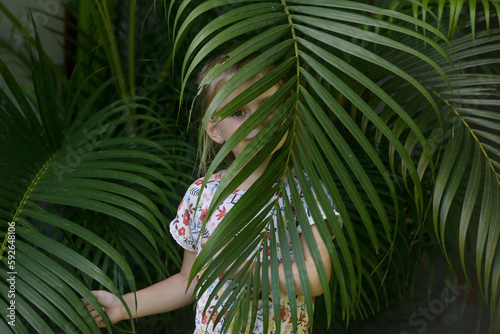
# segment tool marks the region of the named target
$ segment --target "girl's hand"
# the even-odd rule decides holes
[[[98,291],[91,291],[92,293],[97,299],[101,305],[102,308],[106,313],[113,324],[120,321],[125,319],[123,314],[124,308],[119,298],[112,293],[105,291],[100,290]],[[83,301],[89,311],[93,317],[99,328],[105,328],[106,326],[103,319],[94,308],[87,300],[83,299]]]

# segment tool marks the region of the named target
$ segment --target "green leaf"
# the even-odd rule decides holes
[[[470,170],[470,174],[469,179],[464,197],[464,202],[461,214],[459,233],[459,250],[463,271],[468,278],[468,271],[466,267],[465,253],[466,249],[466,239],[474,208],[476,205],[477,198],[481,184],[482,174],[483,169],[480,167],[482,158],[479,150],[477,147],[474,151],[473,165]]]
[[[446,187],[450,178],[458,155],[461,150],[464,135],[463,128],[459,127],[455,127],[451,141],[451,145],[448,146],[443,156],[443,163],[439,170],[436,180],[436,184],[433,196],[433,217],[434,229],[437,236],[441,236],[441,243],[444,237],[439,232],[439,215],[442,204],[441,204]]]
[[[372,147],[351,118],[347,117],[344,113],[340,105],[329,96],[327,91],[309,74],[305,71],[302,71],[305,77],[311,85],[312,89],[321,96],[324,102],[328,104],[329,109],[346,125],[353,135],[360,143],[365,151],[376,165],[381,173],[386,174],[381,161]],[[365,191],[373,195],[372,200],[381,209],[381,202],[363,169],[345,141],[341,139],[340,133],[333,127],[331,123],[327,121],[325,114],[317,107],[312,109],[319,121],[325,129],[336,146],[341,152],[345,161],[348,163],[353,171],[358,177],[363,179],[362,183]],[[378,241],[373,226],[369,223],[371,220],[368,216],[365,222],[372,243],[375,249],[379,249]],[[385,210],[380,209],[378,212],[384,225],[387,238],[390,239],[390,229],[388,220]],[[393,187],[392,182],[389,177],[384,175],[389,187]],[[307,100],[308,95],[304,90],[303,92]],[[312,100],[310,97],[308,103],[313,104]]]
[[[182,72],[182,76],[184,79],[183,85],[185,85],[187,80],[194,69],[202,60],[216,48],[231,39],[239,36],[243,34],[254,30],[258,30],[271,25],[277,25],[284,20],[284,15],[281,13],[270,13],[257,16],[257,19],[253,18],[250,18],[236,24],[224,30],[208,42],[199,50],[194,58],[191,62],[189,68]],[[188,58],[186,58],[183,65],[184,70],[187,66],[187,62]]]
[[[422,95],[426,97],[429,103],[431,104],[438,115],[438,106],[430,94],[426,91],[424,87],[413,78],[403,71],[384,59],[372,53],[366,52],[365,49],[354,44],[328,34],[300,25],[296,25],[296,29],[308,35],[317,40],[336,48],[341,51],[355,56],[380,66],[392,72],[396,75],[401,77],[413,85]]]
[[[290,309],[296,311],[297,307],[296,299],[291,296],[296,296],[291,257],[289,252],[286,248],[290,243],[288,236],[288,225],[292,225],[295,224],[293,213],[290,204],[285,195],[283,198],[285,213],[285,217],[287,222],[286,226],[279,205],[275,206],[273,209],[277,211],[276,228],[277,226],[278,241],[280,246],[282,259],[281,265],[282,263],[285,279],[287,296],[290,296],[289,301]],[[293,323],[293,329],[295,333],[297,330],[297,312],[291,312],[291,315]],[[280,194],[287,194],[283,186],[280,190]],[[290,174],[287,176],[289,181],[293,180]],[[293,186],[291,186],[292,195],[293,193]]]

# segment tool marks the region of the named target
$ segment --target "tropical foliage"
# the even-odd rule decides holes
[[[291,189],[292,204],[285,201],[285,217],[291,221],[294,209],[322,280],[324,295],[317,301],[313,332],[350,325],[379,312],[414,288],[426,258],[442,255],[454,272],[477,289],[490,314],[492,334],[500,330],[500,143],[499,3],[495,1],[468,1],[376,2],[370,6],[362,2],[329,0],[253,1],[222,0],[165,2],[131,1],[128,6],[98,0],[91,2],[70,2],[65,6],[79,20],[69,20],[77,34],[62,36],[74,44],[70,54],[76,65],[68,69],[69,77],[46,57],[35,33],[31,35],[0,3],[0,10],[13,22],[25,42],[16,50],[6,41],[1,46],[18,54],[31,73],[33,87],[23,87],[1,60],[0,70],[7,89],[0,91],[1,214],[3,281],[16,269],[16,328],[9,326],[7,317],[0,321],[1,332],[99,332],[80,300],[81,296],[96,304],[89,290],[104,287],[119,295],[166,277],[181,264],[177,249],[166,228],[190,179],[196,159],[195,114],[189,114],[196,92],[190,83],[203,61],[229,48],[228,61],[209,72],[202,85],[244,57],[259,51],[259,56],[229,81],[215,97],[201,126],[212,116],[226,117],[281,80],[285,83],[223,147],[209,166],[207,175],[221,167],[227,154],[250,130],[277,109],[274,117],[229,168],[212,204],[212,212],[269,154],[286,132],[287,144],[276,153],[267,171],[228,214],[196,260],[192,275],[205,268],[197,288],[200,293],[223,272],[229,273],[252,256],[271,281],[271,290],[250,272],[239,271],[232,294],[220,297],[238,324],[245,328],[248,314],[252,314],[251,288],[272,294],[279,291],[276,278],[277,262],[262,267],[255,247],[275,253],[278,246],[292,244],[304,287],[308,287],[297,230],[278,218],[277,235],[260,232],[273,229],[265,214],[278,204],[268,200],[284,189],[283,183],[295,173],[304,191],[305,203],[320,203],[328,220],[324,222],[316,205],[308,205],[329,249],[333,267],[332,279],[328,283],[298,193]],[[240,85],[274,62],[276,68],[217,112],[216,107]],[[332,197],[344,223],[342,228],[326,198],[325,189]],[[9,285],[1,285],[0,307],[7,309]],[[9,268],[9,245],[16,245],[14,270]],[[146,332],[175,331],[149,323]],[[9,223],[15,223],[15,244],[9,237]],[[221,244],[228,250],[209,262]],[[284,258],[284,267],[289,278],[291,258]],[[132,330],[142,322],[118,325]],[[293,284],[287,284],[288,293],[295,295]]]
[[[80,300],[82,296],[97,303],[88,290],[104,287],[118,294],[133,290],[163,279],[179,266],[181,258],[165,227],[176,208],[180,193],[191,177],[194,152],[192,143],[184,137],[186,125],[176,123],[178,94],[172,92],[174,83],[164,81],[169,74],[172,53],[167,49],[159,49],[150,45],[133,53],[116,40],[96,46],[95,40],[113,37],[115,33],[109,13],[112,7],[76,2],[68,4],[68,11],[79,16],[77,47],[71,55],[75,65],[69,78],[45,56],[37,37],[19,23],[23,30],[12,32],[25,37],[25,44],[6,43],[31,68],[33,87],[21,87],[5,66],[4,62],[0,62],[6,89],[2,91],[2,185],[2,232],[7,232],[7,222],[15,222],[15,254],[17,318],[15,332],[98,332]],[[2,262],[8,262],[8,237],[3,234]],[[167,24],[161,14],[158,18],[156,39]],[[6,286],[2,284],[2,308],[8,304]],[[10,333],[14,328],[7,325],[4,317],[1,332]],[[129,38],[140,39],[132,26]],[[6,280],[6,269],[2,265],[2,280]],[[136,14],[147,15],[148,7]],[[129,20],[136,20],[134,9]],[[134,77],[135,67],[142,73]]]

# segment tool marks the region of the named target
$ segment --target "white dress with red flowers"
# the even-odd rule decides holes
[[[170,224],[170,231],[175,240],[185,249],[199,254],[201,250],[201,239],[210,237],[227,212],[231,209],[246,190],[236,190],[221,204],[210,218],[206,225],[202,236],[198,238],[211,201],[220,182],[222,171],[210,177],[204,188],[197,208],[195,208],[204,178],[200,178],[189,187],[179,206],[176,218]],[[201,296],[197,296],[195,327],[194,334],[217,333],[221,332],[222,321],[218,323],[214,329],[213,324],[219,312],[213,311],[218,298],[212,299],[206,313],[203,312],[209,296],[220,281],[220,276]],[[288,295],[281,293],[281,333],[293,333],[292,319]],[[309,317],[305,306],[304,295],[296,296],[298,325],[296,334],[308,333],[309,323]],[[263,333],[262,301],[259,301],[255,326],[252,333]],[[275,334],[274,312],[272,299],[269,295],[269,324],[268,333]],[[217,294],[220,297],[230,283],[229,280]],[[296,178],[294,180],[300,195],[303,196]],[[314,224],[313,220],[306,208],[310,223]],[[285,180],[284,184],[287,193],[289,193],[288,184]],[[279,263],[283,260],[279,251],[278,256]],[[335,206],[329,197],[332,207]],[[319,207],[324,219],[324,213]],[[341,218],[335,210],[336,216]]]

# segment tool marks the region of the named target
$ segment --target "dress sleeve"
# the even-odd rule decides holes
[[[197,247],[195,238],[193,236],[191,229],[193,225],[194,212],[194,208],[196,204],[197,197],[192,195],[193,191],[194,184],[190,186],[178,208],[177,214],[174,220],[170,224],[169,228],[172,236],[178,244],[188,251],[197,252]]]
[[[296,186],[300,196],[302,203],[307,215],[309,222],[311,225],[315,224],[314,220],[311,214],[308,206],[303,195],[302,189],[301,189],[297,179],[294,176],[294,182]],[[340,215],[337,211],[334,203],[330,195],[322,183],[324,191],[334,213],[338,219],[341,227],[343,223]],[[316,205],[317,205],[324,220],[326,219],[326,215],[323,209],[320,204],[316,194],[313,189],[309,181],[309,185],[316,201]],[[296,224],[299,233],[303,233],[297,219]]]

